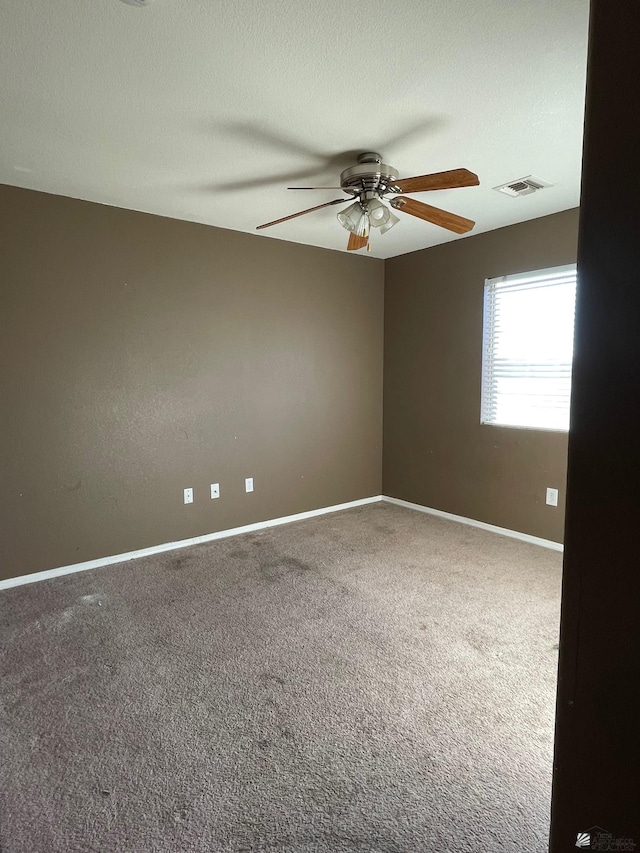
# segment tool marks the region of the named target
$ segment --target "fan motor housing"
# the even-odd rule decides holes
[[[341,173],[340,182],[342,188],[361,191],[370,191],[385,190],[387,186],[394,183],[399,177],[399,172],[394,168],[381,162],[381,156],[374,152],[368,152],[359,156],[357,165],[347,168]]]

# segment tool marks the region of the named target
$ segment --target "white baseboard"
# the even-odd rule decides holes
[[[384,501],[445,519],[461,523],[558,551],[563,551],[563,544],[453,514],[396,498],[382,495],[370,497],[255,523],[134,551],[65,566],[0,581],[0,590],[74,573],[132,560],[186,547],[289,523],[377,502]]]
[[[417,504],[400,499],[382,495],[382,500],[391,503],[445,519],[458,522],[526,542],[562,552],[564,550],[563,544],[498,526]]]
[[[383,496],[377,495],[340,504],[307,511],[284,517],[277,518],[177,541],[167,543],[138,550],[47,570],[0,581],[0,590],[101,567],[182,548],[289,523],[381,501]]]

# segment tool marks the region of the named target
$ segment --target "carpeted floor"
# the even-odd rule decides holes
[[[561,554],[388,504],[372,505],[136,561],[0,592],[0,848],[3,853],[150,853],[154,851],[224,853],[236,851],[428,853],[534,853],[547,849],[561,564]]]

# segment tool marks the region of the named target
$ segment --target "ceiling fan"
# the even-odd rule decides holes
[[[351,251],[365,248],[370,249],[369,240],[371,228],[378,228],[381,234],[385,233],[400,221],[390,208],[406,213],[459,234],[466,233],[474,227],[476,222],[405,196],[402,194],[480,185],[478,176],[466,169],[458,169],[415,177],[399,179],[399,172],[394,168],[383,163],[381,155],[375,152],[364,152],[357,157],[357,164],[341,171],[339,187],[289,187],[290,190],[341,189],[348,194],[348,198],[339,198],[298,212],[258,226],[258,231],[326,207],[352,202],[349,207],[337,214],[338,221],[349,233],[347,249]]]

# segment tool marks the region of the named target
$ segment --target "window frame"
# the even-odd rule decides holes
[[[551,427],[500,423],[493,421],[484,420],[486,396],[490,393],[487,388],[488,372],[485,368],[486,361],[489,356],[489,340],[493,335],[493,324],[489,334],[488,311],[488,294],[490,286],[498,282],[506,282],[510,279],[544,277],[574,271],[576,279],[576,299],[577,297],[577,263],[563,265],[485,278],[483,289],[483,317],[481,373],[480,420],[481,426],[492,427],[503,429],[525,430],[568,434],[570,427]],[[571,363],[572,367],[575,354],[575,349],[573,349]],[[571,399],[571,387],[568,398]]]

